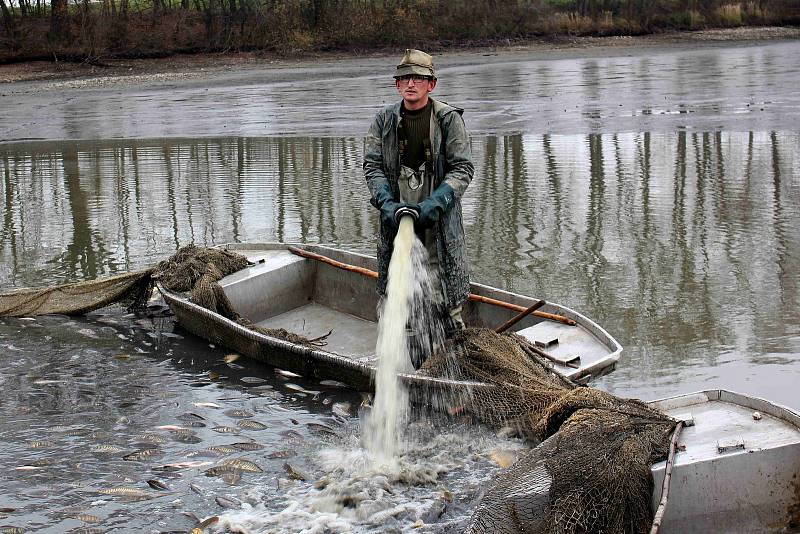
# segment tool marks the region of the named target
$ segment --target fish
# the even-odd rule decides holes
[[[149,493],[143,490],[138,489],[124,486],[119,487],[105,488],[98,490],[99,493],[107,495],[118,496],[141,498],[146,497],[150,497]]]
[[[48,385],[65,383],[65,381],[63,380],[41,379],[33,381],[33,384],[38,385]]]
[[[280,369],[276,369],[275,372],[280,375],[285,376],[283,377],[294,378],[301,377],[301,375],[294,373],[293,372]]]
[[[339,381],[333,380],[321,380],[323,381],[319,381],[320,385],[331,387],[337,387],[342,388],[349,387],[344,383]]]
[[[237,360],[242,356],[239,354],[234,354],[236,353],[232,354],[229,354],[223,357],[223,361],[227,364],[233,363],[233,362]]]
[[[231,433],[238,434],[239,430],[235,428],[227,426],[217,426],[212,428],[213,431],[220,433]],[[241,420],[240,423],[242,422]]]
[[[234,363],[228,363],[227,366],[232,369],[236,370],[240,370],[245,369],[245,367],[241,365]]]
[[[237,449],[245,451],[253,451],[263,449],[264,445],[254,442],[236,442],[238,443],[233,443],[228,446],[233,447]]]
[[[267,425],[251,419],[244,419],[237,422],[237,425],[242,428],[250,430],[263,430],[267,428]]]
[[[205,420],[205,418],[195,413],[191,412],[186,412],[176,417],[181,420],[193,422],[196,421]]]
[[[231,454],[239,452],[239,449],[231,445],[218,445],[216,446],[212,446],[205,449],[207,451],[211,452],[215,454],[220,454],[224,455],[227,454]]]
[[[268,454],[266,457],[270,459],[284,459],[292,457],[296,455],[296,452],[289,450],[279,450]]]
[[[209,461],[188,461],[186,462],[178,462],[164,465],[159,467],[158,469],[162,469],[166,470],[171,469],[177,469],[177,470],[189,468],[202,467],[213,463]],[[153,468],[155,471],[157,468]]]
[[[175,425],[162,425],[156,427],[157,429],[162,430],[176,431],[177,430],[184,430],[187,428]]]
[[[186,429],[171,431],[174,440],[184,443],[198,443],[202,441],[193,431]]]
[[[205,497],[205,494],[203,490],[198,486],[192,483],[189,483],[188,486],[190,490],[201,496]]]
[[[231,473],[240,472],[239,469],[231,465],[222,464],[208,469],[204,472],[206,476],[211,477],[215,477]]]
[[[200,421],[193,421],[188,423],[189,425],[190,426],[194,428],[201,428],[206,427],[206,424]]]
[[[231,409],[233,410],[228,410],[223,413],[229,417],[238,418],[246,418],[253,417],[254,414],[248,411],[239,409]]]
[[[167,485],[160,481],[155,479],[150,479],[152,480],[147,480],[148,485],[153,488],[157,490],[163,491],[169,489]]]
[[[156,434],[146,433],[139,436],[138,441],[142,443],[157,444],[165,444],[168,440],[163,436]]]
[[[222,407],[218,404],[211,402],[196,402],[192,404],[197,407],[204,407],[218,409]]]
[[[43,467],[30,465],[21,465],[23,466],[16,467],[15,470],[18,471],[33,471],[43,469]]]
[[[138,461],[145,460],[162,453],[159,449],[149,448],[138,450],[123,456],[123,460],[130,461]]]
[[[266,379],[260,378],[261,377],[249,376],[246,376],[239,379],[242,382],[249,384],[258,384],[266,382]]]
[[[231,466],[236,469],[241,471],[257,473],[263,472],[263,469],[254,462],[246,459],[238,458],[227,460],[220,465]]]
[[[16,509],[11,507],[0,507],[0,513],[13,513]]]
[[[209,371],[208,374],[209,379],[213,381],[217,380],[221,377],[220,373],[219,373],[215,371]]]
[[[54,446],[55,442],[47,440],[36,440],[28,442],[28,447],[33,449],[44,448],[49,448]]]
[[[72,516],[72,517],[85,523],[89,523],[94,524],[99,523],[103,520],[101,518],[95,515],[87,514],[80,514]]]
[[[288,463],[284,463],[283,466],[284,470],[287,472],[288,476],[292,479],[304,481],[306,480],[306,476]]]
[[[227,497],[217,496],[214,501],[219,505],[225,508],[236,508],[241,506],[241,502]]]
[[[0,534],[23,534],[26,532],[24,528],[20,527],[12,526],[2,526],[0,529]]]
[[[310,431],[317,433],[335,436],[339,437],[339,433],[332,428],[326,425],[318,423],[311,422],[306,424]]]

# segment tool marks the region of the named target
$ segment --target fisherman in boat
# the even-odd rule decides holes
[[[418,50],[408,49],[394,72],[395,85],[402,99],[378,112],[369,130],[365,144],[364,171],[371,198],[370,203],[380,211],[380,234],[377,250],[379,276],[377,290],[382,298],[385,294],[393,243],[399,224],[398,210],[406,213],[410,210],[415,215],[415,231],[428,251],[428,265],[439,295],[432,295],[433,301],[439,302],[446,332],[464,328],[462,305],[468,298],[470,287],[460,200],[471,180],[474,172],[468,135],[462,117],[463,110],[429,97],[438,83],[431,55]]]

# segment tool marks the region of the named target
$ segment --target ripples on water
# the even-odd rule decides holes
[[[600,384],[619,393],[649,398],[716,385],[750,391],[797,407],[792,387],[798,376],[798,251],[800,246],[799,135],[787,132],[678,132],[670,134],[512,135],[473,138],[477,175],[463,203],[474,280],[563,303],[587,314],[619,338],[626,350],[624,364]],[[205,517],[223,512],[215,496],[243,498],[247,514],[224,516],[227,526],[359,524],[369,532],[371,517],[382,517],[404,528],[438,509],[447,490],[456,494],[442,522],[462,519],[480,484],[494,469],[486,454],[499,444],[484,436],[471,443],[448,433],[451,445],[435,460],[408,459],[411,472],[443,468],[439,483],[389,494],[380,475],[334,469],[328,499],[287,477],[282,463],[292,462],[316,479],[331,470],[330,456],[359,466],[354,419],[338,420],[330,407],[337,402],[359,405],[354,393],[307,382],[292,390],[268,368],[246,361],[248,374],[269,380],[253,387],[220,359],[226,354],[193,338],[175,339],[170,320],[127,316],[121,309],[85,318],[6,319],[0,322],[0,379],[5,390],[1,453],[6,491],[0,505],[17,509],[30,526],[58,533],[99,516],[101,528],[171,530],[191,527],[186,511]],[[324,242],[371,254],[378,221],[368,204],[361,168],[362,141],[355,138],[223,138],[202,140],[151,140],[6,144],[0,147],[4,216],[0,230],[1,279],[5,289],[87,279],[150,265],[189,242],[272,241]],[[206,465],[169,472],[152,471],[156,466],[183,461],[220,461],[199,451],[209,446],[255,438],[265,450],[232,455],[255,460],[266,472],[244,476],[238,487],[203,475]],[[268,428],[230,436],[212,431],[213,426],[237,424],[223,412],[235,408],[248,410]],[[193,428],[198,444],[157,426],[187,424],[178,417],[187,412],[199,413],[205,427]],[[157,458],[133,463],[121,457],[146,445],[149,434],[165,441]],[[129,504],[97,491],[124,485],[147,491],[151,499]],[[325,423],[344,437],[334,444],[308,430],[307,422]],[[156,478],[169,486],[168,492],[153,491],[145,481]],[[102,444],[121,448],[113,454],[92,451]],[[188,489],[190,481],[202,488],[202,496]],[[212,402],[221,409],[194,405]]]

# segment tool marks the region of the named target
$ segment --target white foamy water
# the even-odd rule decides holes
[[[376,533],[454,534],[461,532],[471,513],[471,505],[499,467],[494,459],[499,451],[515,456],[522,452],[522,442],[497,437],[476,426],[439,427],[426,420],[409,422],[418,439],[396,458],[391,469],[374,466],[370,452],[360,446],[357,428],[323,448],[310,452],[300,468],[307,480],[291,480],[281,476],[273,484],[247,489],[236,497],[243,501],[241,508],[220,514],[216,532],[295,534]]]

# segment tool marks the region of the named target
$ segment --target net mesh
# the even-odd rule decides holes
[[[461,408],[487,424],[509,427],[537,446],[525,454],[513,465],[494,478],[478,504],[466,529],[466,533],[647,533],[652,522],[651,500],[652,486],[651,464],[666,458],[675,421],[637,400],[620,398],[595,389],[579,386],[552,371],[551,367],[531,350],[527,340],[515,334],[500,334],[484,329],[468,329],[455,335],[444,348],[425,362],[421,371],[431,376],[482,381],[497,387],[477,388],[463,398]]]
[[[155,282],[159,283],[166,289],[176,292],[188,292],[191,301],[257,332],[295,343],[314,346],[325,345],[324,337],[311,340],[283,329],[268,329],[260,327],[238,313],[233,306],[218,282],[224,277],[247,267],[249,263],[246,256],[222,249],[189,245],[179,249],[175,254],[151,268],[105,278],[38,289],[24,289],[0,295],[0,317],[26,317],[49,314],[79,315],[116,303],[126,304],[132,308],[141,308],[148,302]]]

